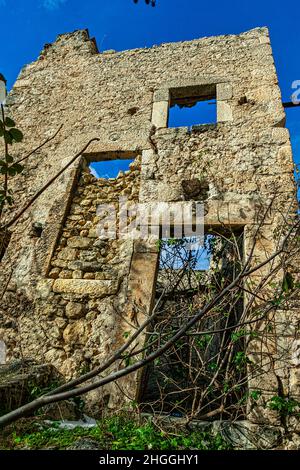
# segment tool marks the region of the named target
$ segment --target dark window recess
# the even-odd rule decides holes
[[[187,334],[153,363],[143,369],[140,385],[139,402],[141,411],[153,413],[164,413],[175,416],[185,416],[192,412],[195,419],[200,419],[224,405],[237,417],[244,416],[245,411],[243,401],[246,379],[246,366],[242,361],[238,364],[227,360],[229,347],[233,346],[232,357],[240,358],[239,351],[243,350],[244,338],[237,337],[233,345],[231,326],[238,324],[243,310],[243,298],[232,299],[229,294],[221,303],[189,330]],[[242,251],[243,237],[242,232],[235,235],[236,244],[215,233],[206,233],[204,245],[191,251],[186,247],[192,240],[160,240],[160,259],[156,291],[156,299],[159,303],[157,308],[158,316],[148,330],[148,342],[151,346],[147,353],[154,351],[184,325],[188,319],[195,315],[226,282],[232,280],[240,270],[240,259]],[[215,412],[214,419],[222,415]],[[227,398],[222,395],[225,389]],[[217,378],[213,380],[217,370]]]
[[[2,260],[9,244],[11,237],[11,233],[9,232],[0,233],[0,261]]]
[[[168,127],[181,127],[188,126],[188,127],[205,124],[217,123],[216,90],[216,85],[200,85],[202,86],[183,87],[170,90],[170,107],[169,112]]]

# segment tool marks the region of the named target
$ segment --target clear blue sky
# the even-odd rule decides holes
[[[44,44],[53,41],[58,34],[88,27],[91,36],[95,36],[100,50],[111,49],[121,50],[175,41],[186,40],[213,35],[238,33],[259,26],[269,26],[272,43],[283,99],[288,100],[292,92],[291,82],[300,78],[300,61],[299,57],[300,37],[300,30],[298,26],[297,3],[288,0],[284,2],[255,0],[250,1],[234,0],[207,2],[199,0],[158,0],[155,8],[148,6],[141,0],[136,5],[130,0],[0,0],[0,70],[8,80],[8,87],[11,87],[23,65],[36,59]],[[296,159],[300,162],[300,108],[288,111],[288,125],[291,130]]]

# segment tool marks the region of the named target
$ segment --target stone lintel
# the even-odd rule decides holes
[[[118,289],[118,281],[114,280],[96,280],[74,279],[57,279],[53,285],[53,291],[57,293],[70,293],[82,295],[86,294],[93,295],[99,298],[104,297],[108,295],[112,295],[117,293]]]

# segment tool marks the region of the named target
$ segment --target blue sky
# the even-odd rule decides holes
[[[298,51],[300,43],[300,30],[298,26],[297,3],[287,0],[283,2],[254,0],[250,1],[232,0],[216,0],[212,3],[198,0],[158,0],[155,8],[148,6],[141,0],[136,4],[130,0],[0,0],[0,70],[8,80],[8,87],[11,87],[23,65],[36,59],[44,44],[53,41],[58,34],[88,27],[91,36],[95,36],[100,50],[110,49],[121,50],[175,41],[188,40],[204,36],[238,33],[259,26],[269,26],[272,43],[283,99],[288,100],[292,92],[291,83],[300,78],[300,63]],[[300,162],[300,107],[288,111],[288,125],[291,130],[296,159]]]

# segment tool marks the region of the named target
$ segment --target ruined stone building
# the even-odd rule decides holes
[[[22,357],[33,359],[41,364],[51,363],[67,380],[99,364],[123,344],[134,317],[150,311],[154,295],[159,254],[155,245],[132,240],[101,240],[97,235],[97,205],[116,202],[121,194],[133,202],[180,202],[186,199],[182,182],[198,180],[205,194],[205,228],[225,226],[243,231],[243,253],[249,252],[257,219],[257,208],[261,213],[267,208],[271,197],[276,194],[275,208],[262,227],[261,240],[255,247],[256,262],[262,261],[276,250],[275,230],[283,223],[279,214],[289,211],[296,201],[291,146],[267,28],[257,28],[242,34],[214,37],[119,52],[99,51],[86,30],[60,35],[53,44],[47,44],[36,61],[24,67],[7,99],[7,110],[24,134],[24,141],[16,147],[20,154],[25,154],[53,135],[63,125],[57,136],[26,161],[24,172],[14,180],[13,190],[17,208],[21,207],[53,176],[93,138],[98,138],[37,200],[13,228],[10,240],[1,260],[1,285],[9,284],[1,301],[0,318],[0,338],[6,345],[8,361]],[[278,393],[278,377],[283,395],[296,400],[300,398],[300,369],[291,356],[283,368],[278,362],[278,374],[266,369],[259,377],[249,377],[248,390],[260,390],[258,406],[248,408],[247,421],[256,425],[280,427],[282,423],[279,412],[266,407],[267,400]],[[206,99],[216,100],[217,122],[191,127],[168,127],[168,117],[173,105],[189,106]],[[132,374],[120,382],[120,388],[113,383],[90,394],[95,407],[104,402],[111,409],[121,406],[125,398],[135,400],[138,393],[138,375]],[[280,325],[276,331],[276,345],[264,351],[276,365],[278,350],[284,346],[290,352],[297,337],[300,310],[294,305],[288,310],[279,310]],[[89,169],[90,162],[131,159],[130,169],[113,180],[93,177]],[[299,422],[293,418],[289,424],[294,431],[300,431]],[[136,302],[142,308],[135,313],[133,306]]]

